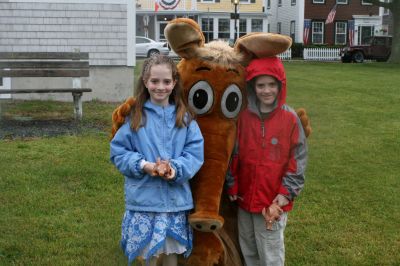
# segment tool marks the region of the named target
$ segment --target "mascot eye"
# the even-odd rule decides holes
[[[241,109],[242,103],[242,93],[237,85],[232,84],[225,90],[221,100],[221,109],[224,115],[228,118],[234,118],[237,116]]]
[[[209,111],[213,104],[213,91],[211,87],[207,82],[203,81],[199,81],[190,89],[188,97],[188,101],[189,105],[195,112],[195,113],[199,115],[207,113]]]

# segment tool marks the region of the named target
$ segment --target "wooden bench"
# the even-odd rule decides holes
[[[71,52],[65,52],[61,53],[57,52],[13,52],[9,53],[5,52],[0,52],[0,78],[5,77],[72,77],[72,86],[69,88],[63,88],[45,89],[41,88],[35,89],[22,89],[18,88],[12,89],[0,89],[0,94],[38,93],[72,93],[74,104],[74,109],[75,119],[81,120],[83,112],[82,107],[82,96],[84,92],[91,92],[93,89],[81,87],[81,77],[89,77],[89,53]]]

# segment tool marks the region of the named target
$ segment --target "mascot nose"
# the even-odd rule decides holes
[[[215,218],[208,219],[203,216],[204,217],[196,217],[196,212],[194,215],[190,215],[189,218],[189,222],[193,228],[199,231],[206,232],[213,232],[217,230],[221,229],[224,223],[224,219],[220,216],[216,216]]]

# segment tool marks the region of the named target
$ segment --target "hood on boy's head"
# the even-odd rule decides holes
[[[275,77],[281,84],[279,96],[278,101],[278,107],[282,106],[286,100],[286,76],[285,71],[283,65],[281,61],[278,57],[266,57],[268,58],[253,59],[250,63],[246,68],[246,81],[249,82],[258,76],[263,75],[267,75]],[[255,93],[247,91],[251,94]]]

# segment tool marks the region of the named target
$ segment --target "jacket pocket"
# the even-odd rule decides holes
[[[162,199],[161,186],[155,184],[153,185],[145,185],[129,184],[125,184],[125,193],[126,203],[130,205],[141,207],[149,207],[147,206],[155,207],[159,207],[163,201]]]
[[[282,153],[283,155],[282,148],[282,144],[280,143],[278,138],[272,137],[269,142],[268,147],[268,159],[274,162],[280,162],[282,159]]]

